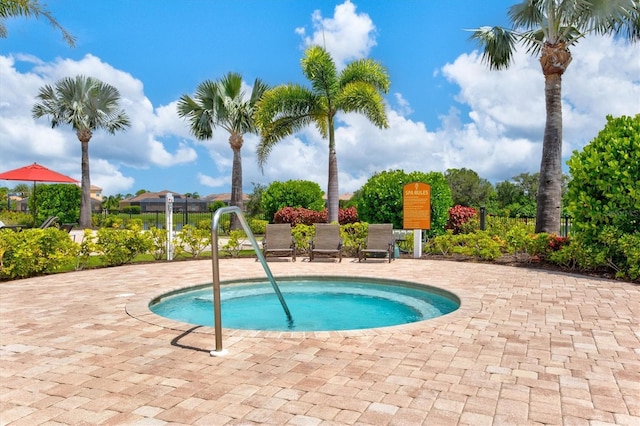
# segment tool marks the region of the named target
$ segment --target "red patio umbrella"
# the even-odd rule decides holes
[[[78,183],[78,181],[70,177],[54,171],[34,162],[33,164],[5,172],[0,173],[0,180],[27,181],[32,181],[34,185],[34,202],[35,200],[35,194],[36,182],[74,183]],[[36,212],[34,207],[34,222],[35,224]]]

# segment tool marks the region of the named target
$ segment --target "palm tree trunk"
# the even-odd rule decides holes
[[[238,143],[230,143],[232,147],[233,153],[232,178],[231,199],[230,201],[231,205],[239,207],[244,212],[243,197],[242,167],[241,150],[242,143],[241,141],[238,148]],[[230,230],[241,229],[241,224],[236,214],[232,214],[230,221]],[[233,139],[232,135],[229,140]]]
[[[89,144],[90,143],[81,141],[81,196],[79,229],[92,228],[91,207],[90,184],[90,174],[88,148]]]
[[[539,187],[537,199],[536,228],[536,233],[560,233],[562,184],[562,120],[561,87],[562,73],[545,74],[546,119],[539,179]]]
[[[328,170],[327,206],[328,210],[328,223],[338,222],[339,195],[338,178],[338,170],[337,155],[335,147],[335,142],[333,121],[333,117],[329,117],[329,147]]]

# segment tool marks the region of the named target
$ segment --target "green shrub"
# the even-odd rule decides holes
[[[176,255],[189,254],[194,258],[200,256],[204,249],[211,245],[212,241],[211,236],[211,231],[208,229],[201,229],[190,225],[186,225],[176,234],[175,243]]]
[[[637,233],[624,235],[618,240],[618,246],[622,255],[626,258],[626,261],[620,276],[627,276],[635,280],[640,278],[640,233],[636,232]]]
[[[425,251],[430,253],[447,255],[458,254],[466,256],[474,257],[485,260],[494,260],[501,256],[501,244],[485,231],[479,231],[475,233],[463,234],[453,234],[452,230],[448,230],[445,234],[437,236],[430,240],[425,247]]]
[[[79,245],[79,249],[77,261],[76,266],[76,270],[81,270],[85,268],[89,265],[89,260],[93,253],[96,251],[95,238],[91,229],[85,229],[83,235],[82,241]]]
[[[356,256],[358,252],[358,248],[365,244],[368,233],[368,223],[364,222],[357,222],[355,223],[345,224],[340,227],[340,233],[343,244],[343,249],[346,256]]]
[[[317,211],[321,211],[325,205],[323,197],[323,192],[318,184],[314,182],[303,180],[290,180],[285,182],[274,181],[262,192],[261,199],[261,206],[266,218],[270,221],[272,221],[276,212],[284,207],[303,208]]]
[[[251,230],[254,235],[264,235],[266,232],[266,227],[269,222],[265,220],[257,219],[251,219],[249,222],[249,226]]]
[[[575,151],[567,163],[569,167],[572,178],[568,185],[568,211],[573,218],[572,229],[572,239],[579,243],[579,247],[604,257],[608,265],[622,275],[636,269],[634,263],[635,255],[633,251],[625,250],[626,242],[634,240],[633,234],[637,233],[640,228],[640,162],[637,157],[640,150],[640,114],[633,117],[624,116],[616,118],[608,116],[606,126],[581,152]]]
[[[438,172],[425,173],[419,172],[406,173],[402,170],[380,172],[371,177],[360,190],[357,201],[357,209],[359,220],[371,223],[392,223],[395,229],[403,229],[403,186],[412,182],[420,182],[429,184],[431,188],[431,229],[426,233],[429,237],[445,233],[445,228],[448,218],[448,210],[453,204],[450,188],[443,174]]]
[[[143,222],[142,219],[138,218],[134,218],[126,220],[125,224],[125,228],[127,229],[136,230],[142,230],[143,226]]]
[[[122,208],[122,212],[126,214],[140,214],[141,212],[141,206],[134,205],[132,206],[126,206]]]
[[[24,212],[8,211],[3,211],[0,215],[0,220],[7,225],[22,225],[26,227],[34,227],[34,219],[32,214]]]
[[[49,216],[57,216],[59,219],[59,223],[77,223],[80,215],[80,209],[81,189],[77,185],[71,184],[49,184],[47,185],[36,185],[35,196],[29,198],[29,207],[32,212],[36,207],[38,225],[45,221]],[[34,201],[38,206],[34,206]]]
[[[72,262],[76,258],[79,248],[69,237],[68,233],[53,228],[45,229],[26,229],[21,232],[0,231],[0,279],[8,279],[23,278],[41,274],[54,272],[63,266]]]
[[[130,263],[137,255],[147,253],[151,248],[152,244],[150,236],[138,229],[123,229],[101,228],[97,231],[95,245],[96,252],[100,255],[102,260],[106,266],[116,266]]]
[[[478,212],[475,208],[462,206],[463,205],[457,205],[449,209],[448,213],[449,217],[445,228],[452,230],[454,234],[467,233],[473,232],[479,229],[479,223]]]
[[[309,247],[311,241],[315,235],[315,229],[313,225],[298,224],[292,228],[292,236],[296,244],[297,252],[300,253],[308,253]]]
[[[147,231],[150,238],[151,244],[150,251],[154,259],[157,260],[165,259],[167,256],[167,245],[168,233],[166,229],[162,229],[154,227],[152,227]]]
[[[229,234],[227,242],[222,248],[225,252],[229,254],[233,257],[237,257],[242,249],[242,244],[245,242],[246,236],[245,232],[242,230],[231,230]]]
[[[100,224],[101,227],[117,229],[119,229],[123,228],[124,224],[124,219],[116,215],[109,215],[105,217],[104,217]]]
[[[225,202],[220,200],[216,200],[207,206],[208,211],[210,212],[214,212],[219,209],[227,206]]]

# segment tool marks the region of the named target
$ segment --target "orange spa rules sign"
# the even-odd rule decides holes
[[[403,188],[403,229],[430,229],[430,185],[418,182],[406,184]]]

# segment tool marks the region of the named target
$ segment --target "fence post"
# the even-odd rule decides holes
[[[480,209],[480,230],[484,231],[486,228],[486,208],[485,206],[481,206]]]

